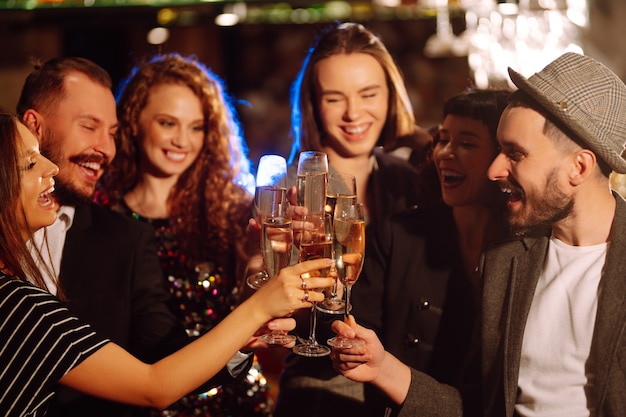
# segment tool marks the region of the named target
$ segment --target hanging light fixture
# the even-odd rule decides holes
[[[587,10],[585,0],[532,0],[519,0],[519,3],[502,3],[496,4],[494,0],[467,0],[463,3],[467,11],[466,16],[466,36],[470,39],[468,58],[469,67],[477,87],[482,88],[507,85],[513,87],[509,80],[507,68],[512,67],[525,76],[529,76],[538,71],[558,56],[567,51],[583,53],[581,37],[582,31],[587,24]]]

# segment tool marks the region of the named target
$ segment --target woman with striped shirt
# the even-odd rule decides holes
[[[59,299],[46,292],[42,276],[30,254],[26,243],[36,230],[52,223],[56,215],[56,207],[49,195],[54,189],[54,178],[59,168],[40,154],[37,139],[12,115],[0,113],[0,272],[0,388],[0,416],[45,416],[46,404],[59,384],[111,400],[143,406],[163,408],[202,384],[221,369],[243,345],[246,350],[265,346],[254,337],[266,328],[291,330],[296,325],[292,319],[271,320],[289,315],[299,308],[311,308],[310,301],[321,301],[324,295],[307,289],[329,287],[333,281],[329,278],[308,278],[305,284],[299,275],[327,266],[327,260],[315,260],[284,269],[277,277],[251,296],[208,333],[179,351],[152,365],[144,364],[116,345],[97,335],[88,324],[82,323],[67,310]]]

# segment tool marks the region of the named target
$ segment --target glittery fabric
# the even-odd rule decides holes
[[[152,225],[156,234],[158,254],[164,274],[164,283],[171,296],[170,301],[170,308],[184,326],[190,336],[197,336],[209,330],[228,314],[237,304],[238,299],[236,283],[234,277],[210,259],[198,261],[189,259],[179,251],[178,244],[170,219],[150,219],[143,217],[129,209],[123,201],[111,202],[111,209]],[[255,357],[254,363],[246,376],[236,383],[220,386],[200,395],[188,395],[165,410],[152,412],[151,416],[177,417],[196,416],[210,417],[271,416],[271,403],[268,384]]]

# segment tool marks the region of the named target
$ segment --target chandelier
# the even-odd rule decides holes
[[[468,63],[476,86],[480,88],[503,86],[513,87],[508,77],[508,66],[526,76],[531,75],[565,52],[574,52],[583,53],[582,34],[588,23],[588,14],[585,0],[519,0],[519,3],[496,3],[492,0],[483,0],[473,1],[467,0],[465,5],[466,13],[466,33],[460,36],[468,40]]]

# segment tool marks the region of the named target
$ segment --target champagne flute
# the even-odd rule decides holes
[[[278,274],[285,267],[289,266],[291,259],[293,235],[292,222],[288,207],[289,205],[287,200],[275,205],[270,212],[264,210],[261,215],[261,250],[267,272],[266,274],[270,279]],[[286,331],[276,330],[263,335],[258,339],[269,344],[283,345],[288,344],[296,340],[295,336],[287,333]]]
[[[353,175],[345,173],[332,173],[328,175],[328,183],[326,197],[326,202],[325,211],[333,215],[336,204],[338,199],[345,200],[356,203],[356,179]],[[335,275],[335,283],[331,289],[329,297],[317,304],[318,310],[328,314],[344,314],[345,303],[338,294],[339,280]]]
[[[351,288],[357,280],[362,269],[365,251],[365,225],[363,204],[339,199],[335,208],[333,224],[334,233],[333,240],[333,254],[335,261],[335,268],[340,280],[345,287],[345,300],[344,316],[346,320],[351,309],[350,300]],[[349,348],[364,345],[364,340],[339,337],[328,339],[328,344],[336,348]]]
[[[356,179],[354,175],[343,173],[334,172],[329,174],[327,178],[326,203],[324,211],[333,215],[336,204],[338,198],[348,199],[355,203],[357,202],[356,189]]]
[[[327,174],[328,174],[328,162],[326,153],[314,151],[305,151],[300,153],[297,170],[297,202],[299,206],[303,206],[307,208],[309,214],[316,214],[323,213],[326,202]]]
[[[309,260],[321,258],[332,258],[332,220],[331,216],[323,213],[303,215],[303,228],[300,233],[300,254],[299,261],[302,262]],[[317,342],[316,337],[317,315],[316,302],[312,302],[310,317],[309,336],[305,343],[298,345],[293,348],[293,352],[300,355],[308,357],[317,357],[329,355],[330,350],[327,346],[321,345]],[[330,267],[314,271],[310,271],[308,276],[329,276]],[[315,291],[321,291],[320,288]]]
[[[263,214],[273,213],[282,204],[286,203],[286,195],[287,189],[286,185],[287,169],[286,159],[281,156],[277,155],[265,155],[260,158],[256,176],[256,184],[254,201],[257,221],[262,225],[262,220]],[[256,273],[246,278],[247,285],[253,289],[257,289],[271,278],[273,275],[265,270]]]

